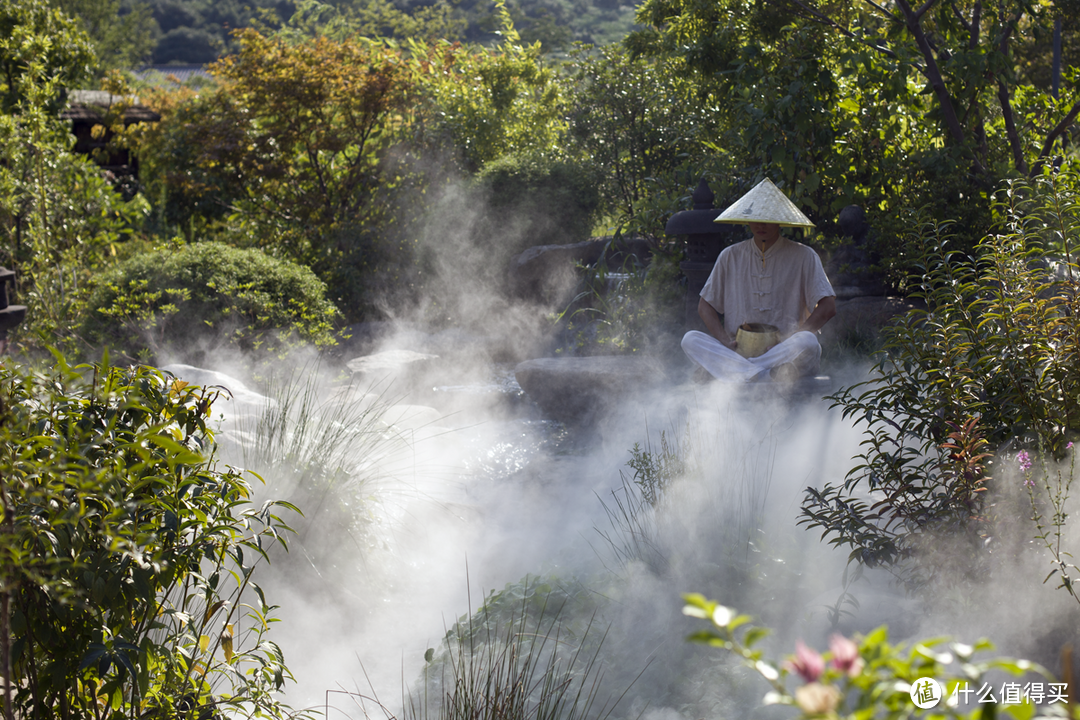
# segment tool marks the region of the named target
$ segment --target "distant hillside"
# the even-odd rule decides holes
[[[211,62],[230,49],[229,31],[261,21],[271,25],[286,21],[295,13],[297,3],[292,0],[149,0],[148,4],[160,32],[152,57],[153,64],[202,64]],[[633,26],[634,6],[619,4],[625,0],[508,0],[508,7],[522,39],[528,42],[540,41],[548,52],[565,49],[575,42],[606,44],[622,38]],[[463,29],[458,36],[447,39],[486,42],[494,40],[497,26],[493,3],[488,0],[450,0],[449,14]],[[397,9],[410,15],[444,0],[391,0]],[[372,0],[338,0],[329,3],[347,12],[351,9],[361,10]]]

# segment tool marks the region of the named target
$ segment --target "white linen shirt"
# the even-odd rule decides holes
[[[728,247],[720,254],[700,295],[724,318],[725,329],[733,336],[742,323],[766,323],[778,327],[782,334],[791,334],[808,317],[821,299],[835,295],[816,252],[808,246],[780,237],[767,251],[760,253],[752,238]]]

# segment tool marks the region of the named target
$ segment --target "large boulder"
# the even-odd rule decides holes
[[[571,426],[587,426],[594,425],[618,406],[621,401],[638,392],[654,387],[663,377],[663,369],[655,359],[633,356],[594,356],[532,359],[518,364],[514,372],[517,382],[547,417]]]
[[[212,405],[215,417],[221,417],[227,422],[234,422],[241,416],[247,415],[258,416],[268,408],[276,406],[276,401],[250,389],[241,380],[226,374],[185,364],[176,363],[162,366],[160,369],[191,385],[207,387],[220,390],[221,394],[214,400]]]
[[[415,373],[419,371],[428,370],[434,361],[438,359],[437,355],[401,349],[392,349],[352,359],[347,362],[347,367],[352,373],[367,376],[374,380],[378,380],[390,376]]]

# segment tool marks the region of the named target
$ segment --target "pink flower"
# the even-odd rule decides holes
[[[863,661],[859,654],[858,646],[853,641],[838,634],[830,636],[830,650],[832,654],[832,665],[837,669],[845,673],[850,677],[854,677],[860,674],[863,668]]]
[[[823,658],[820,654],[804,645],[801,641],[797,641],[795,654],[793,658],[785,662],[784,666],[787,670],[796,672],[806,681],[811,683],[817,680],[823,672],[825,666]]]
[[[839,690],[832,686],[827,686],[817,683],[811,683],[798,688],[795,693],[795,699],[797,706],[807,715],[822,715],[833,712],[838,706],[842,696]]]
[[[1031,469],[1032,465],[1030,458],[1027,452],[1022,450],[1016,454],[1016,459],[1022,472],[1026,472]]]
[[[1066,446],[1066,450],[1072,449],[1074,444],[1071,440]]]

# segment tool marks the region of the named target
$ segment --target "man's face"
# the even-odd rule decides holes
[[[780,237],[780,228],[779,224],[773,223],[747,223],[756,241],[766,244]]]

